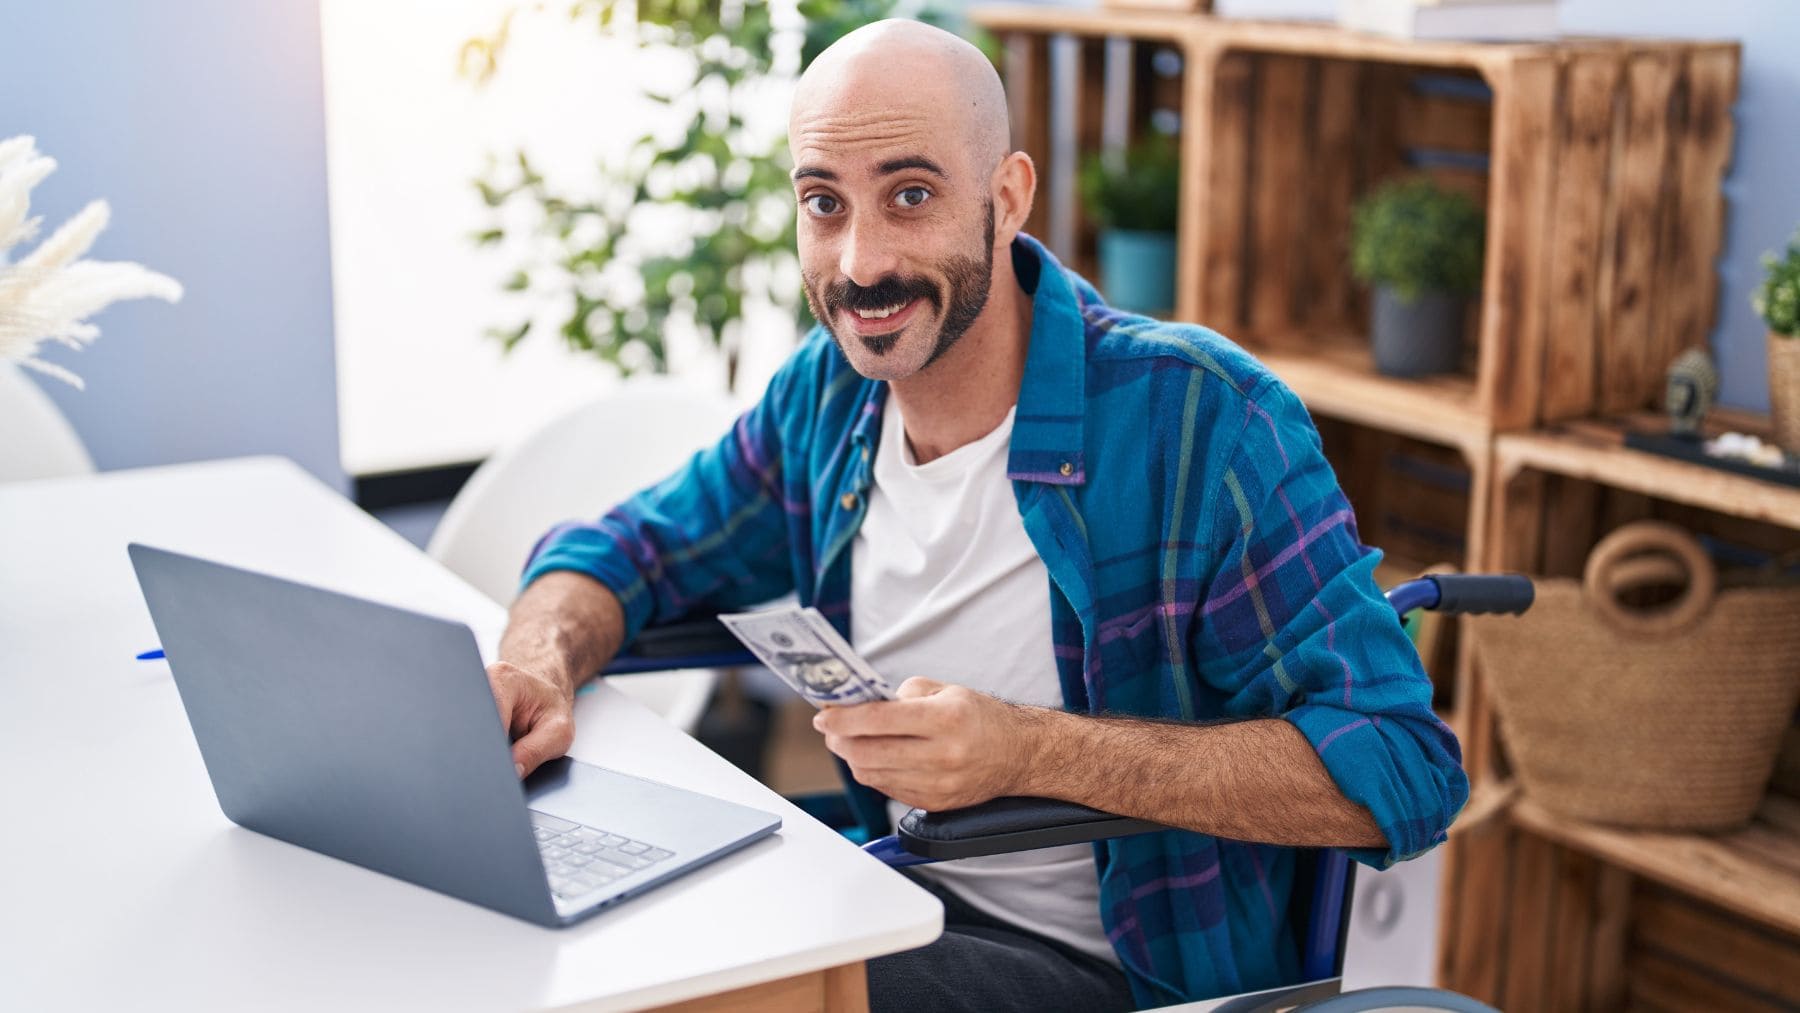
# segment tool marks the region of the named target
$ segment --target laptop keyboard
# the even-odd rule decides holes
[[[673,853],[646,843],[530,810],[530,818],[552,891],[558,899],[573,899],[606,887],[615,881],[666,861]]]

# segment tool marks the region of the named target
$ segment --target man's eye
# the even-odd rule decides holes
[[[903,207],[910,208],[915,208],[926,202],[931,196],[930,191],[923,187],[914,186],[903,189],[896,196],[896,203]]]
[[[816,194],[806,198],[803,202],[811,214],[818,216],[828,216],[836,212],[839,207],[839,203],[834,197],[824,194]]]

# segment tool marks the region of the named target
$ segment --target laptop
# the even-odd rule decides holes
[[[134,542],[130,557],[221,808],[230,820],[249,829],[543,926],[564,927],[765,837],[781,826],[773,814],[562,757],[519,781],[474,635],[465,625]]]

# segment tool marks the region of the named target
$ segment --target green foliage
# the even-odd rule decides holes
[[[1351,270],[1364,283],[1390,286],[1403,301],[1414,302],[1423,291],[1435,291],[1465,295],[1478,291],[1482,276],[1485,223],[1482,209],[1464,194],[1440,187],[1425,177],[1390,182],[1359,202],[1352,212]]]
[[[619,164],[601,166],[596,179],[576,194],[543,178],[524,151],[494,166],[474,186],[493,213],[492,226],[472,237],[477,244],[496,245],[518,235],[532,253],[507,273],[503,290],[524,294],[536,289],[567,293],[570,305],[559,335],[570,347],[595,354],[626,372],[666,369],[665,332],[671,321],[690,321],[726,352],[728,382],[735,381],[740,323],[748,299],[791,310],[802,327],[812,322],[800,295],[789,157],[785,138],[754,134],[747,115],[793,67],[778,54],[792,51],[793,33],[776,29],[769,0],[636,0],[635,34],[642,46],[675,51],[693,71],[685,85],[669,93],[643,92],[686,129],[642,136]],[[800,67],[855,27],[896,14],[902,0],[801,0]],[[516,8],[490,37],[468,41],[461,55],[464,74],[481,82],[497,72]],[[614,0],[566,0],[570,19],[607,33],[633,9]],[[535,329],[532,320],[488,331],[509,351]],[[527,207],[532,224],[521,229],[516,207]]]
[[[1778,258],[1774,253],[1766,253],[1762,261],[1766,270],[1764,280],[1752,295],[1752,303],[1757,313],[1762,316],[1772,332],[1792,338],[1800,338],[1800,229],[1789,242],[1784,255]]]
[[[1103,228],[1166,232],[1174,232],[1178,208],[1180,181],[1178,150],[1173,140],[1166,135],[1151,134],[1127,151],[1122,159],[1115,153],[1094,154],[1084,161],[1077,180],[1087,215]]]

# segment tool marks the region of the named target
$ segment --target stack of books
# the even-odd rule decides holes
[[[1338,22],[1346,28],[1404,38],[1440,40],[1542,40],[1558,37],[1557,0],[1339,0]]]

